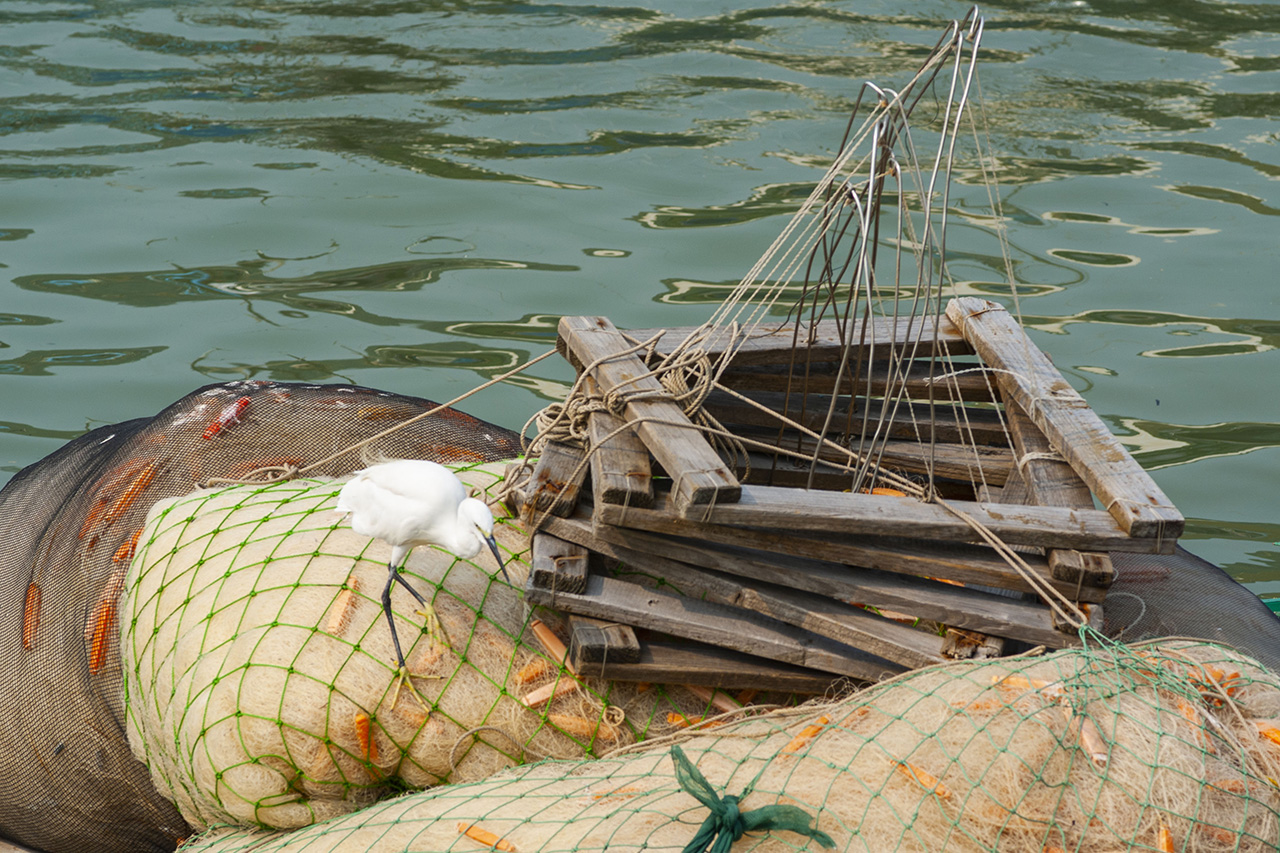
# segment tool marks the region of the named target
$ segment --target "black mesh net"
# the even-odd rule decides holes
[[[308,475],[337,477],[363,467],[366,456],[357,451],[328,457],[436,407],[430,401],[357,387],[242,381],[200,388],[156,415],[94,430],[17,474],[0,494],[0,661],[6,684],[0,706],[0,836],[50,851],[167,851],[190,832],[175,808],[155,791],[146,767],[132,757],[125,735],[123,690],[117,635],[117,597],[147,512],[157,500],[185,494],[212,478],[239,479],[268,466],[314,467]],[[459,463],[511,458],[520,452],[517,434],[449,408],[368,443],[368,454]]]
[[[1158,637],[1183,636],[1205,639],[1231,646],[1252,656],[1273,670],[1280,671],[1280,621],[1255,594],[1237,582],[1224,570],[1179,546],[1173,555],[1111,554],[1117,580],[1109,590],[1104,609],[1108,636],[1130,642]]]

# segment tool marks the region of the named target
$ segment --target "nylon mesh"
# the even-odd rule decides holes
[[[1037,657],[945,665],[912,672],[838,702],[791,709],[682,736],[681,747],[719,797],[740,795],[743,812],[781,804],[802,809],[841,851],[959,853],[998,851],[1109,853],[1120,850],[1181,851],[1274,851],[1279,839],[1280,681],[1253,661],[1210,643],[1166,642],[1133,650],[1093,637],[1084,648]],[[586,762],[549,762],[508,771],[478,783],[443,787],[389,800],[336,820],[288,833],[216,830],[183,846],[190,853],[310,853],[484,850],[555,853],[602,850],[701,853],[688,845],[710,810],[676,779],[669,741],[640,744],[634,752]],[[747,832],[732,845],[734,851],[818,850],[818,844],[793,831]]]
[[[174,807],[154,790],[146,767],[132,757],[125,736],[123,693],[118,643],[114,642],[114,601],[131,554],[130,543],[155,501],[187,493],[207,477],[242,477],[262,465],[309,464],[435,406],[430,401],[356,387],[245,381],[202,387],[153,417],[96,429],[15,475],[0,496],[0,666],[10,687],[0,699],[0,836],[48,851],[168,851],[190,831]],[[448,409],[375,442],[369,451],[389,457],[423,458],[455,463],[511,458],[520,452],[513,432]],[[310,473],[338,477],[364,466],[360,454],[352,452]]]
[[[120,598],[129,741],[159,788],[194,828],[227,823],[294,829],[344,814],[402,790],[484,779],[509,766],[546,757],[581,759],[669,732],[690,716],[706,713],[706,701],[687,689],[574,677],[563,660],[563,647],[537,636],[540,629],[568,633],[555,613],[527,609],[519,591],[529,567],[527,538],[518,521],[502,517],[493,530],[512,583],[507,583],[488,552],[466,560],[439,548],[415,548],[399,574],[428,601],[438,620],[437,626],[403,589],[392,589],[391,602],[411,681],[400,682],[381,600],[390,547],[351,530],[335,509],[341,481],[301,479],[264,486],[236,486],[196,493],[156,504],[144,528]],[[505,462],[457,467],[457,476],[494,506]]]

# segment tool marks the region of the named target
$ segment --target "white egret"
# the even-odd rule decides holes
[[[390,600],[393,582],[399,581],[424,608],[419,612],[427,619],[427,631],[433,643],[440,639],[449,643],[433,607],[398,572],[411,550],[417,545],[437,545],[464,559],[474,557],[486,545],[492,551],[505,578],[509,579],[492,533],[494,521],[491,511],[482,501],[467,496],[466,488],[453,472],[434,462],[422,460],[397,460],[371,466],[359,472],[342,487],[336,510],[350,516],[350,527],[357,533],[381,540],[392,546],[387,580],[380,600],[390,628],[398,665],[397,701],[400,685],[408,682],[409,675],[396,630]]]

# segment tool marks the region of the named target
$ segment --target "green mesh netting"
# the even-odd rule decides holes
[[[423,399],[354,386],[243,380],[197,388],[155,415],[92,430],[18,473],[0,491],[0,697],[0,837],[51,853],[166,853],[191,832],[174,806],[154,789],[148,768],[134,758],[125,734],[124,688],[119,653],[118,593],[147,513],[156,501],[188,494],[200,483],[216,478],[244,478],[293,466],[315,476],[344,477],[362,466],[360,448],[373,455],[457,463],[504,459],[519,453],[520,438],[511,431]]]
[[[1194,851],[1275,850],[1279,833],[1280,679],[1248,658],[1212,644],[1184,640],[1133,648],[1089,642],[1084,650],[919,670],[835,703],[778,711],[704,732],[680,734],[682,749],[711,785],[733,796],[749,789],[740,806],[746,811],[781,803],[805,810],[842,851]],[[546,762],[503,772],[485,781],[410,794],[291,834],[220,828],[183,846],[190,853],[242,851],[475,851],[683,850],[707,816],[709,810],[680,786],[668,741],[637,745],[630,752],[597,760]],[[818,842],[790,831],[748,832],[732,848],[737,851],[817,849]]]
[[[121,613],[128,733],[135,756],[149,766],[154,784],[195,828],[228,821],[277,828],[299,827],[351,811],[399,789],[481,779],[509,765],[543,757],[581,758],[672,729],[666,714],[700,714],[704,703],[686,691],[576,679],[530,635],[530,618],[517,590],[503,582],[488,552],[466,561],[435,548],[416,548],[402,573],[435,607],[444,635],[433,638],[409,593],[396,588],[391,599],[413,686],[397,691],[395,656],[380,601],[390,547],[353,532],[334,509],[341,481],[298,480],[269,486],[243,486],[202,492],[156,504],[149,516],[124,584]],[[499,520],[495,532],[514,583],[527,575],[527,538],[511,520]],[[503,465],[456,468],[464,483],[485,493],[491,505]]]

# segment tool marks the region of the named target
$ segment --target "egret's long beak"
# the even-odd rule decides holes
[[[510,584],[510,579],[507,573],[496,542],[493,536],[485,537],[486,543],[493,554],[506,581]]]

